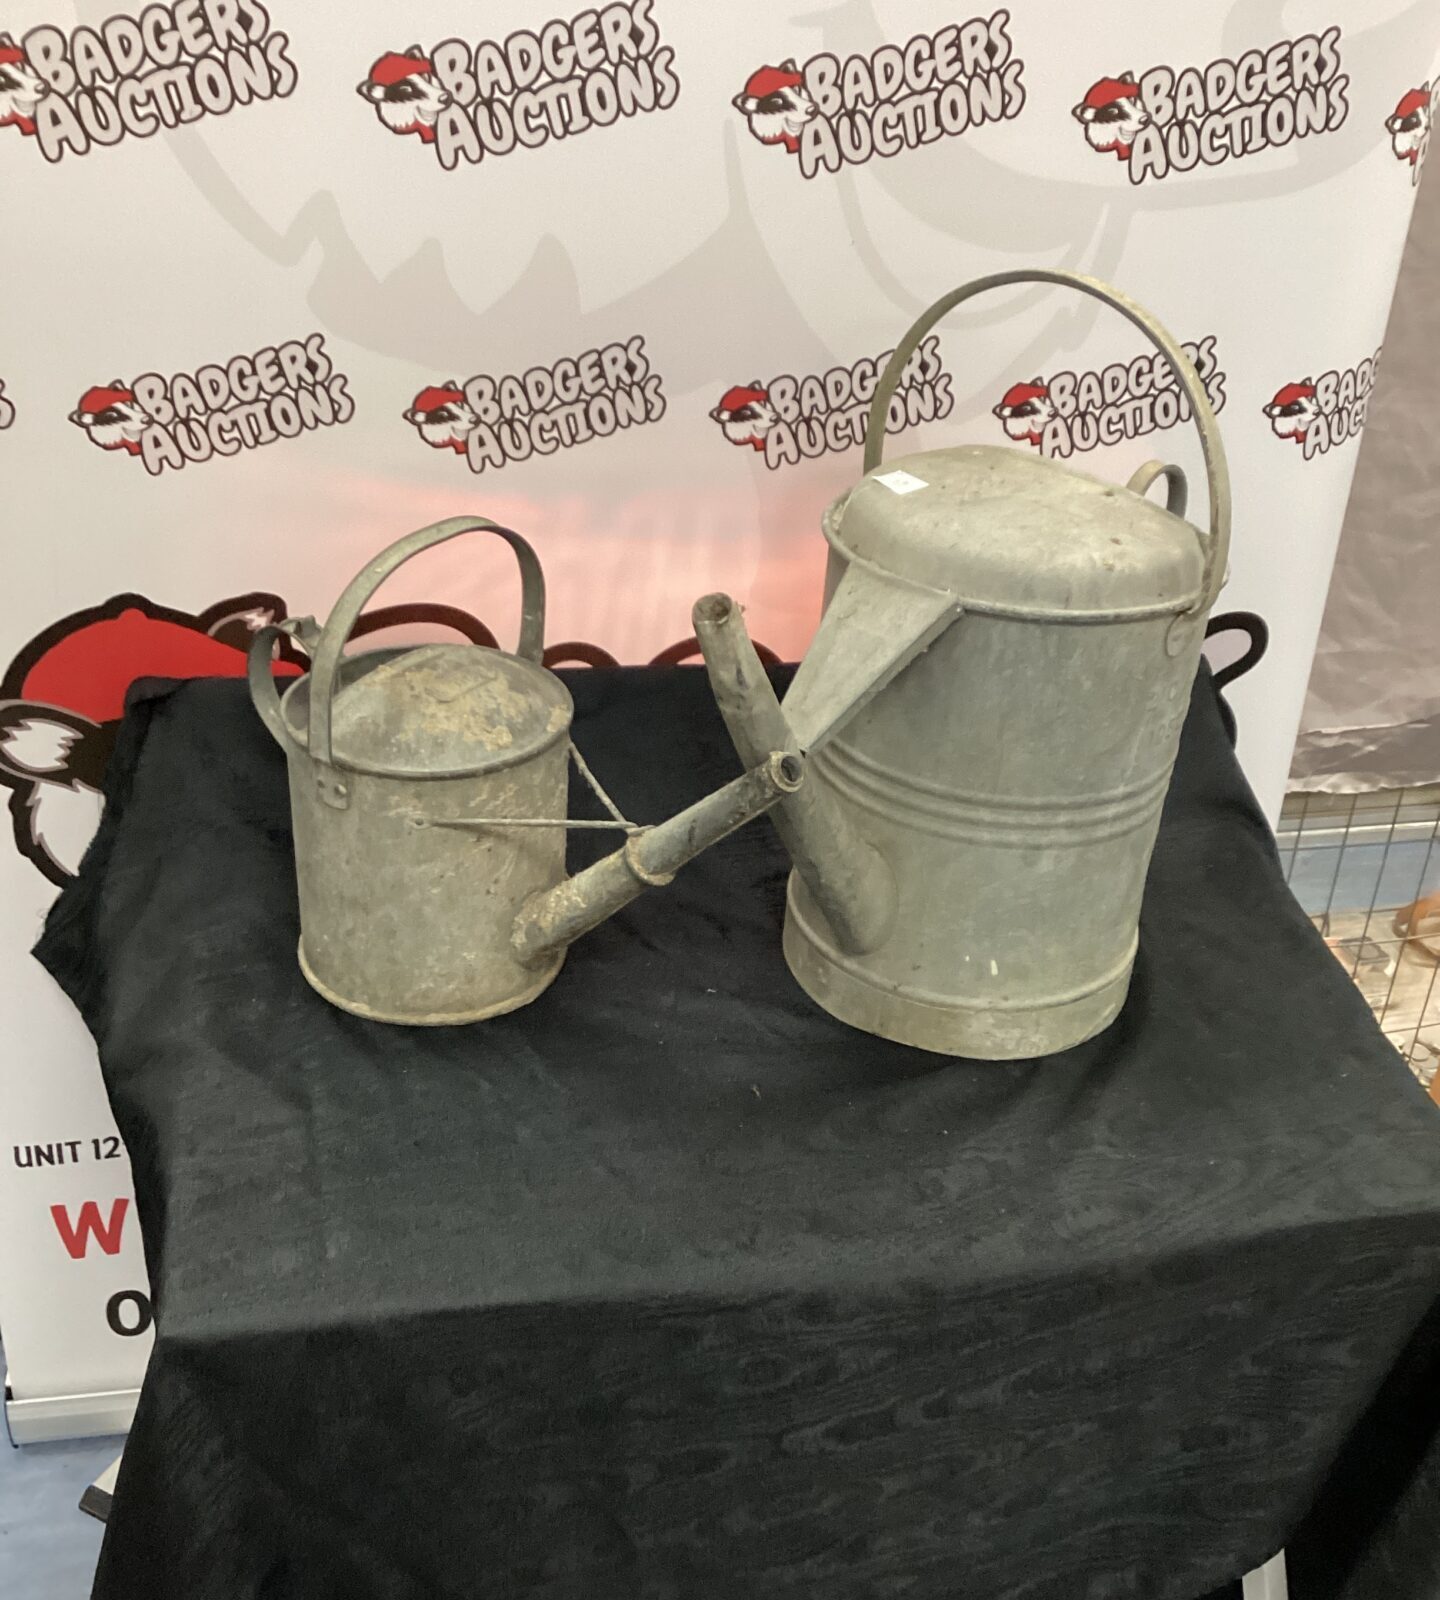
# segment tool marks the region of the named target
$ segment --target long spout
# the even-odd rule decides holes
[[[780,804],[773,819],[795,866],[843,950],[856,955],[878,947],[888,933],[895,911],[896,891],[892,872],[879,851],[857,833],[822,785],[807,784]],[[717,703],[742,761],[752,765],[766,749],[794,746],[794,735],[746,630],[739,606],[726,594],[712,594],[695,603],[693,622]]]
[[[511,942],[521,962],[537,963],[592,929],[648,888],[666,886],[686,862],[803,787],[804,763],[799,754],[783,749],[765,753],[751,770],[666,821],[633,834],[619,850],[528,902],[517,916]]]

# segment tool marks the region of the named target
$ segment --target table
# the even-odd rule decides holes
[[[768,822],[745,829],[577,945],[554,988],[526,1011],[458,1031],[383,1028],[330,1009],[301,979],[283,762],[234,682],[137,687],[110,771],[107,818],[78,878],[60,897],[37,952],[87,1017],[133,1162],[159,1337],[122,1467],[95,1592],[101,1600],[435,1600],[435,1596],[981,1600],[1186,1600],[1263,1562],[1287,1541],[1314,1594],[1339,1594],[1379,1549],[1415,1481],[1387,1482],[1380,1506],[1366,1465],[1398,1427],[1416,1474],[1429,1443],[1415,1421],[1440,1372],[1432,1325],[1440,1284],[1440,1120],[1284,887],[1270,837],[1230,753],[1208,678],[1201,674],[1154,860],[1132,995],[1102,1038],[1038,1064],[955,1064],[847,1030],[807,1002],[778,951],[785,863]],[[577,743],[626,814],[656,821],[735,773],[736,764],[698,668],[574,671]],[[573,834],[574,865],[604,846]],[[1323,1487],[1326,1515],[1296,1533]]]

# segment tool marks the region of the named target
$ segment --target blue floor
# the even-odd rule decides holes
[[[6,1600],[87,1600],[104,1530],[100,1523],[77,1509],[83,1491],[118,1456],[124,1440],[113,1439],[33,1445],[15,1450],[0,1430],[0,1595]]]
[[[1440,849],[1421,839],[1390,844],[1350,843],[1344,846],[1306,846],[1297,851],[1290,875],[1290,887],[1306,913],[1317,917],[1330,907],[1337,912],[1364,910],[1371,905],[1392,908],[1410,904],[1421,894],[1440,890]]]

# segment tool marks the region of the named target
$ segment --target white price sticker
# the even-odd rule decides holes
[[[896,470],[877,475],[873,481],[883,485],[893,493],[900,495],[911,493],[928,487],[927,482],[903,470]]]

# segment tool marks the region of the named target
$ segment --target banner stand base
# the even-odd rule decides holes
[[[19,1400],[6,1396],[5,1418],[11,1444],[18,1446],[62,1440],[127,1434],[132,1422],[140,1391],[138,1387],[125,1390]]]
[[[114,1492],[123,1453],[91,1484],[84,1491],[79,1502],[79,1509],[102,1523],[108,1522]]]

